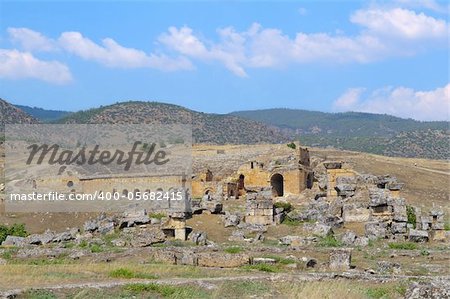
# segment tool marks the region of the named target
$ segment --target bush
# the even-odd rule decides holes
[[[280,269],[274,265],[266,264],[257,264],[255,265],[247,265],[242,267],[242,268],[252,270],[257,270],[271,273],[280,272]]]
[[[292,205],[290,203],[286,202],[275,202],[273,206],[275,207],[273,208],[283,208],[286,212],[290,212],[292,209]]]
[[[198,287],[189,285],[184,285],[180,286],[159,284],[153,283],[135,283],[133,284],[127,284],[123,289],[133,294],[140,294],[149,292],[153,292],[158,293],[162,297],[179,298],[207,298],[211,297],[206,291]],[[155,296],[149,296],[148,297],[152,298]],[[143,296],[146,298],[147,296]]]
[[[166,217],[166,214],[162,213],[150,213],[149,216],[149,218],[155,218],[160,220],[165,217]]]
[[[238,246],[231,246],[233,247],[228,247],[223,250],[227,253],[234,254],[236,254],[242,252],[242,248]]]
[[[375,287],[377,288],[372,288],[368,289],[366,293],[369,298],[377,298],[375,299],[382,298],[386,298],[386,297],[389,293],[389,289],[388,289],[384,287]]]
[[[24,237],[28,236],[28,234],[25,228],[24,224],[14,224],[9,227],[5,225],[0,225],[0,243],[1,243],[5,240],[8,235],[13,236]]]
[[[410,242],[403,242],[401,243],[389,243],[389,248],[393,249],[408,250],[413,250],[417,249],[417,244]]]
[[[113,278],[121,278],[130,279],[134,278],[149,279],[154,279],[158,278],[156,275],[143,273],[134,272],[131,270],[124,268],[119,268],[115,270],[114,270],[109,273],[109,276]]]
[[[412,224],[415,229],[416,227],[416,217],[414,208],[411,206],[407,206],[407,223]]]
[[[298,226],[302,224],[303,222],[299,220],[292,219],[288,217],[285,217],[285,218],[282,223],[283,224],[291,226]]]
[[[288,147],[292,149],[296,149],[296,144],[294,142],[290,142],[292,143],[287,144]]]
[[[318,246],[323,247],[341,247],[343,244],[332,235],[327,235],[329,236],[323,237],[321,238],[318,243]]]
[[[97,244],[92,244],[90,247],[90,249],[92,253],[96,253],[103,252],[103,247],[102,249],[101,245]]]
[[[450,231],[450,222],[446,222],[444,225],[445,232],[446,231]]]
[[[284,265],[291,264],[297,263],[295,262],[297,261],[291,258],[286,258],[275,255],[264,255],[264,258],[270,258],[275,260],[276,262],[276,263]]]

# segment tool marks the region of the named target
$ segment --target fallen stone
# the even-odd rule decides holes
[[[394,234],[402,234],[406,233],[407,229],[406,222],[393,222],[391,225],[391,232]]]
[[[189,240],[190,240],[197,245],[201,245],[202,246],[207,244],[207,234],[204,232],[201,231],[197,232],[191,232],[191,234],[189,236]]]
[[[241,230],[234,230],[231,235],[228,239],[230,241],[244,241],[245,237],[244,232]]]
[[[333,250],[330,254],[329,262],[329,266],[330,270],[335,271],[344,271],[350,269],[351,259],[351,249],[336,249],[338,250]]]
[[[202,201],[202,208],[208,211],[212,214],[219,214],[221,213],[223,208],[223,204],[217,201]]]
[[[19,247],[23,246],[27,244],[26,239],[25,237],[21,237],[8,235],[1,245],[4,246],[15,246]]]
[[[191,251],[183,251],[183,252],[176,254],[176,264],[181,265],[186,265],[197,266],[198,264],[198,259],[196,254]]]
[[[140,230],[140,231],[136,233],[131,237],[130,244],[133,247],[145,247],[149,246],[153,244],[160,243],[165,241],[165,236],[161,229],[152,229],[150,230]]]
[[[306,224],[304,225],[304,229],[316,236],[323,237],[333,235],[333,231],[331,226],[324,224],[320,223],[316,223],[314,224]]]
[[[203,253],[198,253],[197,258],[198,256],[198,266],[207,267],[233,268],[242,266],[250,263],[250,257],[246,254],[234,254],[218,252],[205,252]]]
[[[47,244],[53,241],[55,234],[49,230],[42,234],[34,234],[27,237],[27,240],[29,244],[36,245],[40,245]]]
[[[344,221],[347,222],[365,222],[369,221],[371,216],[371,212],[368,208],[361,203],[347,203],[343,205],[343,207],[342,216]]]
[[[450,298],[450,284],[446,281],[441,281],[435,280],[437,281],[425,282],[426,281],[414,282],[408,286],[404,299],[439,299]]]
[[[275,264],[276,262],[276,260],[272,258],[268,258],[256,257],[258,258],[253,258],[252,263],[253,264],[257,265],[258,264]]]
[[[355,233],[352,231],[346,231],[341,237],[341,242],[345,245],[349,246],[353,245],[357,237]]]
[[[369,245],[369,238],[365,237],[357,237],[355,240],[353,245],[359,247],[365,247]]]
[[[381,274],[382,273],[386,274],[387,273],[399,274],[401,269],[401,265],[399,263],[384,261],[379,261],[377,262],[378,270]]]
[[[365,226],[365,234],[369,239],[374,240],[387,237],[386,236],[386,223],[382,222],[367,222]]]
[[[240,222],[240,216],[236,214],[228,214],[224,216],[224,222],[225,220],[224,226],[227,227],[237,226]]]
[[[150,218],[145,209],[132,209],[125,211],[122,218],[120,219],[119,224],[119,228],[130,227],[137,225],[146,224],[150,222]]]
[[[293,236],[290,235],[280,238],[279,243],[282,245],[286,245],[295,247],[296,246],[300,246],[304,245],[304,238],[300,236]]]
[[[369,200],[370,198],[369,204],[371,207],[375,207],[385,205],[387,205],[389,195],[388,190],[382,189],[373,188],[369,189]]]
[[[428,232],[423,230],[419,230],[411,229],[409,232],[408,236],[409,240],[413,242],[417,242],[421,243],[424,242],[428,242],[429,238],[429,236]]]

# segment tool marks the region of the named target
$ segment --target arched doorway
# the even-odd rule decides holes
[[[241,190],[245,188],[244,182],[245,178],[246,177],[242,174],[240,174],[238,184],[238,189]]]
[[[277,173],[278,174],[274,174],[271,178],[271,182],[272,192],[273,196],[278,197],[280,197],[284,195],[283,177],[282,175]]]

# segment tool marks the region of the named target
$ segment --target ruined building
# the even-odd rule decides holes
[[[312,187],[314,176],[310,163],[310,156],[308,148],[299,147],[292,159],[268,160],[252,160],[240,166],[231,176],[224,178],[215,178],[213,173],[208,169],[194,177],[192,181],[192,194],[194,198],[213,198],[217,199],[226,198],[237,198],[255,190],[271,186],[274,197],[282,197],[286,195],[298,195],[304,190]]]

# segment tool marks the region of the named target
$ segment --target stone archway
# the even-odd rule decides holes
[[[273,175],[272,176],[270,182],[271,183],[272,191],[273,196],[278,197],[280,197],[284,195],[284,179],[282,175],[277,173]]]

